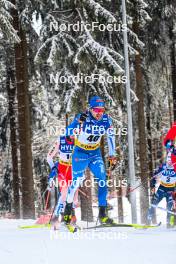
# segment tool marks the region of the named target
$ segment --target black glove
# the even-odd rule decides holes
[[[81,122],[85,122],[88,116],[88,114],[86,113],[81,113],[79,120]]]
[[[175,202],[176,200],[176,190],[174,190],[172,194],[172,196]],[[175,189],[176,189],[176,188],[175,187]]]
[[[74,137],[68,136],[66,136],[66,140],[71,143],[75,142],[74,141]]]
[[[109,167],[112,172],[116,167],[117,165],[117,158],[115,156],[111,156],[108,158],[109,162]]]
[[[151,189],[151,195],[154,195],[156,190],[155,191],[155,187],[154,187],[152,188]]]
[[[55,166],[53,166],[51,170],[50,175],[49,177],[52,178],[50,177],[55,178],[53,177],[57,176],[58,172],[58,168]]]
[[[52,168],[48,178],[48,190],[51,191],[51,190],[55,185],[54,184],[54,180],[58,174],[58,168],[56,166],[52,166],[54,167]]]
[[[176,156],[176,148],[174,146],[172,149],[172,154]]]
[[[58,169],[56,165],[55,164],[52,168],[52,170],[56,170],[58,173]],[[58,163],[58,162],[57,161],[57,163]]]

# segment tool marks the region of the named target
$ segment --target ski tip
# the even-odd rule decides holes
[[[22,226],[18,226],[18,229],[28,229],[43,228],[50,228],[51,226],[51,224],[47,223],[49,224],[40,224],[30,225]]]
[[[78,229],[76,226],[73,231],[73,233],[75,233],[79,230]]]
[[[159,224],[151,225],[140,225],[142,226],[138,225],[140,226],[135,226],[135,228],[140,228],[144,229],[153,228],[159,227],[161,224],[161,222],[157,223]]]
[[[158,224],[158,226],[161,226],[162,224],[161,220]]]
[[[71,224],[67,224],[64,226],[66,226],[69,232],[74,233],[75,233],[79,230],[80,230],[82,229],[78,226],[75,226]]]
[[[110,227],[108,228],[114,227],[123,228],[123,227],[139,229],[144,229],[153,228],[157,227],[161,225],[161,222],[160,222],[156,225],[149,225],[137,224],[131,223],[125,224],[127,223],[114,223],[110,225],[104,224],[99,225],[91,227],[83,228],[84,229],[90,229],[105,228]]]

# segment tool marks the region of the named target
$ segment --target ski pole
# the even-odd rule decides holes
[[[45,195],[48,190],[48,186],[43,193],[41,197],[42,199],[42,207],[44,211],[45,205]]]
[[[127,195],[131,192],[135,191],[137,189],[143,185],[143,183],[148,181],[149,180],[150,181],[157,177],[158,174],[154,175],[151,179],[146,178],[148,179],[145,179],[145,181],[141,182],[139,185],[134,188],[129,190],[127,193]],[[161,173],[160,171],[159,175]]]
[[[52,213],[49,220],[49,224],[50,224],[54,213],[56,207],[59,199],[61,195],[61,187],[59,185],[59,180],[58,182],[58,196],[55,202],[54,209],[53,207]],[[68,173],[68,167],[69,169],[68,165],[67,167],[65,175],[65,179]],[[64,177],[61,178],[64,179]],[[59,175],[60,177],[60,174]]]
[[[164,211],[173,215],[176,215],[176,213],[172,211],[166,209],[162,207],[156,205],[152,205],[150,206],[161,210]]]
[[[44,197],[48,189],[48,186],[43,193],[42,195],[42,199]]]
[[[54,206],[49,220],[49,224],[50,224],[54,213],[56,207],[60,196],[61,194],[60,189],[59,188],[59,192],[56,202],[55,200],[55,205]]]
[[[148,178],[146,180],[142,182],[136,187],[132,189],[127,192],[127,196],[130,192],[132,192],[141,186],[142,186],[143,183],[147,181],[148,181]],[[149,180],[149,181],[150,181],[155,178],[158,178],[156,177],[164,171],[164,169],[158,173],[151,178]],[[174,165],[176,163],[175,161]]]
[[[57,201],[56,201],[53,209],[49,220],[49,224],[50,224],[55,210],[57,203]]]
[[[78,190],[79,192],[87,198],[90,198],[86,193],[79,189]]]
[[[50,195],[50,191],[48,189],[47,197],[44,210],[46,211],[48,206],[49,199]]]

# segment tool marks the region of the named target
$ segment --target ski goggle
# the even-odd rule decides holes
[[[169,140],[171,141],[168,141],[166,145],[166,149],[168,150],[174,147],[173,142],[174,141]]]
[[[92,108],[92,110],[96,113],[100,114],[105,112],[105,108],[101,108],[95,107],[97,108]]]

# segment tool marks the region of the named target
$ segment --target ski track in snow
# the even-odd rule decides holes
[[[167,230],[165,226],[162,226],[154,229],[138,230],[131,228],[105,228],[102,230],[90,231],[92,230],[82,231],[80,233],[72,234],[62,230],[62,232],[57,231],[55,232],[48,229],[30,229],[20,230],[17,226],[31,224],[35,222],[31,220],[9,220],[5,219],[0,221],[0,254],[1,264],[40,264],[61,263],[68,264],[72,263],[81,264],[99,263],[103,264],[107,263],[140,264],[153,264],[157,262],[161,264],[169,263],[173,261],[176,243],[176,230]],[[62,233],[62,237],[58,236]]]

